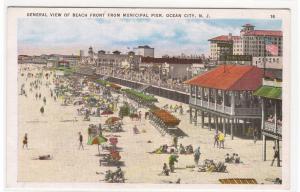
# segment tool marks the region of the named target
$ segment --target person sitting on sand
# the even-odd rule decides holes
[[[166,144],[162,146],[162,153],[168,153],[168,146]]]
[[[170,169],[169,171],[167,164],[165,163],[164,162],[162,174],[167,175],[165,176],[169,176]]]
[[[225,158],[225,162],[228,163],[230,162],[230,158],[228,153],[227,153]]]
[[[37,157],[39,158],[34,158],[34,160],[51,160],[52,158],[49,154],[48,155],[44,155]]]
[[[239,164],[240,162],[240,158],[237,153],[235,156],[235,163]]]
[[[187,147],[186,145],[186,153],[191,154],[194,152],[193,149],[192,145],[188,145]]]
[[[159,154],[163,153],[163,146],[162,144],[159,148],[151,152],[152,153]]]
[[[181,154],[185,154],[186,152],[184,146],[181,144],[180,143],[179,150],[180,155]]]
[[[235,154],[234,152],[230,158],[230,162],[235,162]]]
[[[137,127],[136,124],[133,128],[134,135],[135,134],[139,134],[140,132]]]

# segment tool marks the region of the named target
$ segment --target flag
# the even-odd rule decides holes
[[[278,52],[279,50],[277,45],[271,43],[273,42],[270,42],[272,41],[266,40],[266,46],[265,44],[266,51],[267,51],[273,56],[278,56]]]

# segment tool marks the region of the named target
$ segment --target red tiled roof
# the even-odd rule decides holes
[[[251,30],[253,31],[249,31],[244,34],[246,36],[282,36],[282,31],[278,31],[264,30]]]
[[[198,63],[196,64],[202,63],[202,59],[191,59],[175,58],[158,58],[146,57],[142,57],[141,60],[142,63],[160,63],[177,64],[193,64]]]
[[[218,36],[208,40],[209,41],[230,41],[230,40],[229,36],[227,35],[220,35],[222,36]],[[231,40],[236,40],[240,39],[240,36],[232,36],[232,39]]]
[[[229,90],[242,91],[244,90],[253,91],[259,88],[262,84],[263,70],[254,66],[229,65],[222,65],[212,70],[186,81],[187,84],[192,85],[196,85],[201,87],[218,89],[225,90]]]

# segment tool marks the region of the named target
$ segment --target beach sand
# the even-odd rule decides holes
[[[43,106],[43,101],[34,99],[36,91],[29,92],[29,80],[28,78],[25,88],[29,97],[19,95],[18,100],[18,182],[103,182],[104,176],[95,172],[100,172],[104,173],[107,169],[115,170],[117,167],[111,167],[99,166],[98,150],[96,145],[86,145],[88,134],[87,129],[89,124],[95,124],[104,123],[107,117],[103,116],[99,117],[91,117],[91,121],[83,121],[83,116],[77,116],[76,110],[79,106],[61,106],[62,100],[55,101],[51,98],[49,89],[44,84],[40,90],[42,97],[46,96],[47,100],[44,114],[40,114],[40,107]],[[252,139],[243,139],[236,137],[232,141],[229,134],[225,138],[225,149],[214,148],[213,145],[214,130],[209,131],[207,128],[203,128],[199,122],[197,126],[189,123],[188,105],[183,104],[185,115],[174,114],[181,120],[179,127],[189,136],[178,140],[185,146],[191,144],[195,147],[201,146],[201,153],[200,162],[206,159],[212,159],[217,162],[224,160],[226,154],[238,153],[243,164],[227,164],[228,173],[221,173],[199,172],[195,169],[185,167],[194,164],[193,155],[179,155],[178,163],[175,166],[175,173],[171,173],[170,176],[160,176],[161,171],[164,163],[168,163],[169,154],[153,154],[147,153],[156,149],[163,144],[172,145],[172,139],[169,135],[163,136],[143,117],[141,121],[132,121],[128,118],[124,118],[124,132],[118,133],[112,133],[120,136],[118,146],[122,148],[121,154],[122,160],[126,165],[121,169],[125,171],[126,183],[164,183],[170,181],[174,182],[180,177],[181,183],[198,184],[219,184],[218,179],[227,178],[252,178],[256,179],[258,183],[271,183],[266,178],[274,179],[277,177],[281,178],[282,167],[276,167],[276,161],[273,168],[270,166],[273,155],[273,144],[272,140],[267,142],[267,161],[262,161],[262,141],[257,141],[255,145]],[[159,101],[156,105],[161,106],[168,104],[179,104],[179,103],[168,99],[157,97]],[[78,132],[83,133],[84,143],[84,150],[79,150]],[[28,143],[29,149],[22,149],[22,141],[25,133],[28,133]],[[32,158],[49,154],[54,158],[51,160],[32,160]],[[134,134],[132,129],[135,124],[141,132],[140,134]],[[25,77],[19,76],[19,88],[25,81]],[[148,109],[140,108],[143,114]],[[75,116],[79,121],[73,122]],[[103,135],[110,135],[106,131]],[[141,130],[145,130],[144,134]],[[148,143],[149,139],[152,143]]]

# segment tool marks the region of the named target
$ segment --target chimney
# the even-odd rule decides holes
[[[229,40],[232,40],[232,33],[229,33],[229,38],[228,36]]]

